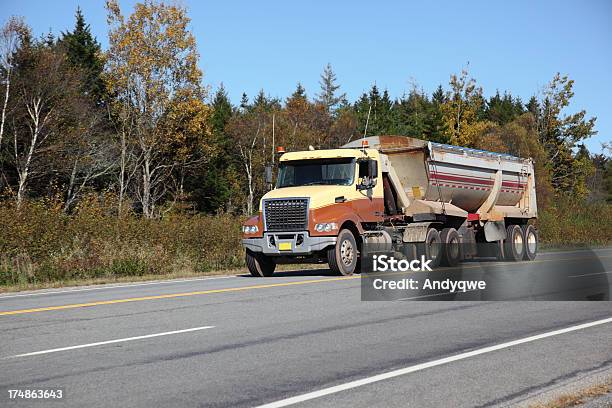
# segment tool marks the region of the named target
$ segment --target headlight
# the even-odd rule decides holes
[[[330,232],[338,229],[338,227],[336,223],[320,223],[315,225],[315,230],[318,232]]]
[[[254,225],[252,226],[244,226],[242,227],[243,233],[248,234],[253,234],[258,232],[258,227]]]

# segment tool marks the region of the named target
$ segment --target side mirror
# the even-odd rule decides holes
[[[356,186],[358,190],[365,190],[373,188],[377,183],[378,168],[377,161],[372,159],[368,159],[359,163],[359,177],[363,180]]]
[[[370,159],[363,159],[358,162],[359,164],[359,172],[358,177],[361,178],[367,177],[371,179],[377,178],[378,172],[378,164],[376,160]]]
[[[368,177],[372,179],[376,179],[378,174],[378,168],[377,161],[375,160],[370,159],[369,161],[368,159]]]
[[[268,184],[272,184],[273,182],[273,175],[272,166],[270,165],[266,165],[265,168],[265,183]]]

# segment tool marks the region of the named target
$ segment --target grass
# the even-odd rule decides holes
[[[565,408],[578,406],[589,400],[612,392],[612,378],[603,384],[598,384],[577,392],[560,395],[553,400],[543,403],[539,403],[528,406],[531,408]]]
[[[11,285],[0,286],[0,293],[4,293],[33,290],[74,287],[79,286],[88,286],[121,283],[131,283],[164,280],[182,279],[208,277],[246,275],[250,275],[249,271],[245,267],[220,270],[214,270],[202,273],[196,273],[189,271],[177,271],[161,276],[152,274],[136,276],[137,275],[125,276],[110,276],[88,279],[76,279],[61,281],[52,281],[29,283],[28,282]],[[327,268],[327,264],[303,264],[299,265],[278,265],[275,271],[284,272],[298,270],[310,270],[323,269]]]

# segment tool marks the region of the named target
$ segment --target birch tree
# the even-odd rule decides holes
[[[118,152],[116,147],[109,138],[107,133],[100,129],[101,116],[102,112],[91,107],[82,101],[81,109],[75,117],[72,126],[64,127],[62,133],[61,149],[59,156],[63,163],[59,165],[66,177],[65,186],[64,212],[69,212],[80,196],[95,180],[112,172],[118,167]]]
[[[226,133],[234,142],[237,148],[241,163],[245,172],[247,192],[246,207],[246,213],[249,215],[253,214],[257,180],[255,173],[257,169],[263,170],[263,163],[262,150],[258,144],[262,144],[263,136],[267,130],[266,122],[267,113],[261,112],[251,112],[239,114],[231,118],[226,129]]]
[[[17,174],[17,190],[16,199],[18,208],[26,196],[28,185],[33,179],[47,175],[53,167],[52,157],[58,157],[62,141],[60,137],[62,126],[72,114],[74,105],[79,102],[79,77],[66,63],[64,55],[49,47],[37,44],[32,46],[26,45],[19,50],[17,56],[17,67],[15,79],[15,89],[14,112],[11,118],[11,124],[13,137],[12,150],[13,165]]]
[[[14,69],[14,64],[13,57],[19,46],[21,37],[29,31],[27,27],[21,18],[11,17],[5,24],[0,31],[0,74],[4,87],[1,117],[0,122],[0,145],[1,147],[4,134],[7,110],[11,89],[11,82]]]

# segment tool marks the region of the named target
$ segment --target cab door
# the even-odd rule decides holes
[[[382,175],[379,157],[368,157],[370,158],[358,160],[356,174],[358,175],[356,184],[357,192],[357,199],[352,201],[353,210],[362,222],[381,222],[384,217],[384,201]]]

